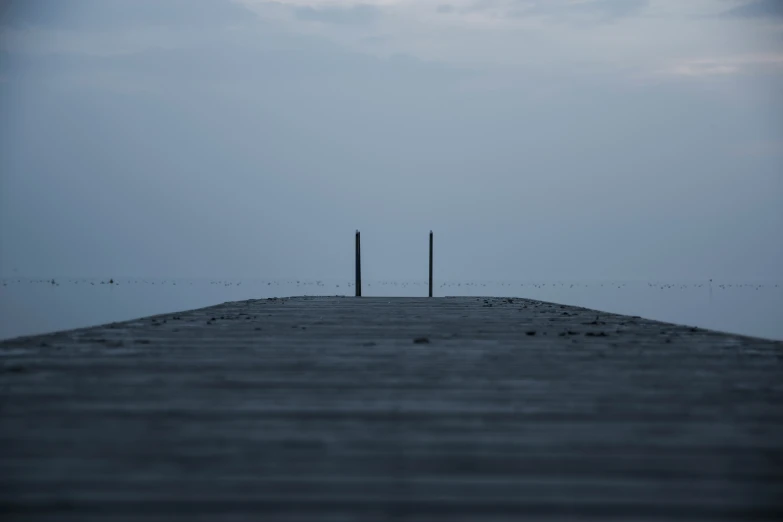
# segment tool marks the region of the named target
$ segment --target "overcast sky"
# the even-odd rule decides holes
[[[353,230],[362,229],[366,279],[427,278],[427,231],[436,232],[436,270],[440,278],[505,280],[662,279],[782,280],[783,264],[783,1],[683,0],[240,0],[0,0],[0,275],[63,276],[352,277]]]

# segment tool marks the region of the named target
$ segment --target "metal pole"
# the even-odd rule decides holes
[[[431,229],[429,237],[429,297],[433,297],[433,233]]]
[[[355,253],[356,257],[355,262],[355,275],[356,297],[361,297],[361,256],[360,233],[357,229],[355,239]]]

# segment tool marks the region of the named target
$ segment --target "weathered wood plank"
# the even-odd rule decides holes
[[[780,519],[783,494],[783,343],[736,336],[530,300],[486,298],[291,298],[240,302],[93,328],[0,342],[2,398],[0,404],[0,512],[5,520],[243,519],[249,515],[268,520],[513,520],[525,515],[554,520],[581,517],[635,519]]]

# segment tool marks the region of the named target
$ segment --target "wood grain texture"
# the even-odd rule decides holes
[[[0,516],[4,520],[353,520],[438,521],[596,518],[626,520],[781,520],[783,509],[783,343],[731,335],[531,300],[490,298],[333,298],[254,300],[85,329],[0,342]]]

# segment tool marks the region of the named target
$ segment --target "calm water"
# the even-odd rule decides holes
[[[353,295],[354,291],[351,281],[296,281],[173,279],[116,279],[110,285],[109,280],[68,278],[51,280],[13,278],[0,280],[0,339],[87,326],[208,306],[228,301],[258,298],[310,295]],[[489,296],[524,297],[578,306],[742,334],[783,340],[783,283],[692,282],[478,282],[461,281],[436,284],[436,296]],[[365,281],[362,292],[366,296],[427,296],[427,281]]]

